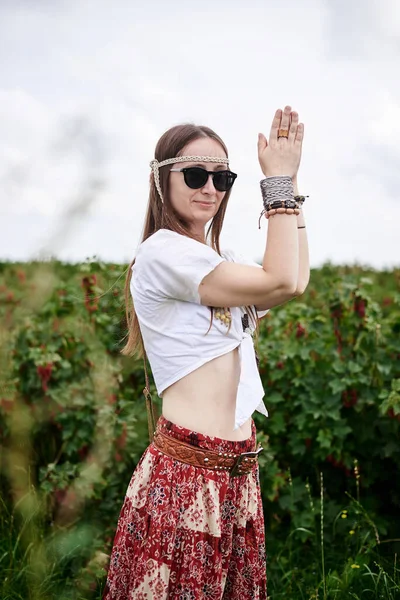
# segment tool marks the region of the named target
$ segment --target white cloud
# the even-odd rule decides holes
[[[114,260],[127,260],[135,251],[142,228],[148,193],[149,163],[159,136],[169,127],[184,120],[205,124],[215,129],[228,144],[232,169],[240,174],[228,209],[221,241],[254,258],[260,258],[265,248],[266,221],[258,231],[258,218],[262,208],[258,182],[261,177],[256,150],[257,132],[268,133],[275,108],[290,103],[305,124],[305,139],[299,177],[301,192],[310,195],[305,206],[312,265],[317,265],[328,259],[346,264],[360,260],[373,265],[398,264],[399,246],[395,222],[399,222],[397,150],[400,83],[395,75],[400,53],[398,38],[400,27],[399,6],[396,0],[355,2],[315,0],[272,2],[254,0],[250,3],[204,0],[199,4],[180,1],[143,3],[76,1],[52,3],[42,1],[40,10],[29,3],[0,8],[0,34],[8,53],[0,56],[3,75],[0,92],[0,216],[9,231],[19,222],[26,235],[0,238],[0,257],[30,257],[50,235],[61,215],[72,212],[95,177],[103,182],[102,189],[58,247],[59,255],[76,259],[95,254]],[[377,197],[382,216],[377,218]]]
[[[389,89],[378,90],[374,114],[371,114],[370,122],[366,125],[371,138],[380,143],[382,143],[395,149],[399,148],[400,128],[400,95],[394,96]]]

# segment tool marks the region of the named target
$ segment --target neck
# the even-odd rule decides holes
[[[195,229],[197,230],[192,229],[192,232],[195,236],[197,240],[201,243],[206,244],[206,241],[205,228],[200,228],[202,229]]]

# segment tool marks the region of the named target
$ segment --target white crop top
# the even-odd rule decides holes
[[[268,413],[263,401],[264,391],[257,366],[252,335],[254,328],[250,316],[245,331],[242,321],[245,311],[244,307],[231,307],[232,320],[230,330],[216,318],[206,336],[210,323],[210,309],[201,303],[198,287],[205,276],[224,260],[261,267],[255,261],[247,260],[230,250],[223,251],[221,256],[209,246],[167,229],[160,229],[140,244],[132,270],[132,276],[130,288],[146,351],[151,367],[159,398],[166,388],[209,361],[238,347],[241,369],[236,402],[235,429],[242,425],[256,409],[267,417]],[[259,319],[269,310],[256,312]]]

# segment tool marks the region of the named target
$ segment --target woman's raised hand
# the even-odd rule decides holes
[[[260,133],[258,139],[258,156],[260,165],[265,177],[272,176],[288,175],[293,179],[296,177],[300,163],[304,130],[304,125],[298,122],[298,113],[291,111],[291,106],[286,106],[284,112],[280,109],[277,110],[273,119],[270,132],[269,143],[264,135]],[[289,130],[288,137],[281,137],[278,139],[278,129],[284,129]]]

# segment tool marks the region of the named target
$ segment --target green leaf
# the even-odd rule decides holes
[[[331,447],[332,437],[332,432],[326,429],[321,429],[318,431],[317,440],[321,448],[329,448]]]

